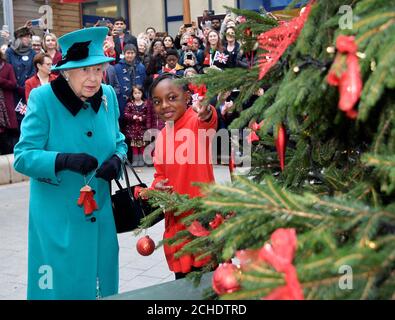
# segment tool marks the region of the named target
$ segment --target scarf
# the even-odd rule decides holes
[[[24,46],[21,40],[22,39],[16,39],[11,46],[15,53],[21,56],[26,55],[31,49],[32,48],[31,45],[27,46]]]

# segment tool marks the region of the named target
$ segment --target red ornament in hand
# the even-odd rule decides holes
[[[155,247],[155,244],[153,240],[147,235],[138,240],[136,247],[139,254],[143,256],[147,256],[151,255],[154,251]]]
[[[224,263],[219,265],[219,267],[214,271],[212,282],[212,286],[215,292],[219,295],[227,293],[231,293],[240,290],[240,285],[236,275],[239,270],[234,264],[228,263]]]
[[[80,191],[80,196],[77,203],[79,206],[83,206],[85,215],[89,215],[93,213],[93,211],[97,210],[98,206],[95,200],[94,199],[94,192],[90,186],[84,186]]]

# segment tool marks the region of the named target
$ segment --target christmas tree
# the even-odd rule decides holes
[[[258,40],[260,46],[257,51],[259,63],[248,69],[211,70],[195,79],[197,84],[205,83],[208,89],[207,100],[221,92],[239,88],[241,93],[235,102],[235,110],[241,114],[230,126],[239,129],[251,126],[258,137],[252,146],[252,168],[246,175],[234,174],[232,184],[203,186],[206,197],[193,199],[183,196],[150,191],[150,201],[177,215],[192,208],[195,213],[184,220],[189,229],[179,233],[170,243],[178,243],[187,237],[191,240],[178,255],[188,252],[212,257],[212,266],[227,261],[214,276],[214,290],[220,299],[392,299],[395,294],[395,77],[395,1],[381,0],[312,1],[297,17],[283,22],[271,14],[232,9],[236,14],[247,18],[236,29],[246,53],[252,52]],[[243,110],[243,105],[263,85],[269,89],[248,108]],[[239,266],[232,265],[228,261],[236,256]],[[338,14],[342,6],[349,11],[344,14]],[[145,226],[150,224],[151,217],[146,219]],[[344,29],[343,23],[353,25]]]

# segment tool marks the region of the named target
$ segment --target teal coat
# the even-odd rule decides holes
[[[95,299],[98,287],[102,297],[118,293],[118,242],[112,212],[108,182],[102,179],[93,178],[90,185],[96,192],[94,197],[99,207],[91,216],[85,216],[82,208],[77,205],[81,189],[84,185],[84,177],[80,174],[67,170],[55,173],[55,160],[58,152],[75,153],[87,153],[97,158],[100,165],[114,154],[125,157],[127,149],[123,136],[118,127],[119,110],[116,95],[112,87],[102,84],[104,98],[97,103],[98,109],[97,114],[91,107],[81,108],[75,116],[61,103],[50,85],[44,85],[32,91],[29,98],[27,112],[21,126],[21,138],[14,151],[15,155],[14,167],[17,171],[30,177],[29,237],[28,268],[28,299]]]

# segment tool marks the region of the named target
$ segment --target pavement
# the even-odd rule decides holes
[[[28,220],[29,186],[29,182],[23,182],[0,186],[0,300],[25,300],[27,287],[27,252]],[[162,246],[151,255],[145,258],[136,252],[136,243],[144,233],[136,235],[132,232],[118,234],[119,245],[120,249],[119,262],[120,269],[119,294],[134,290],[174,280],[174,274],[168,270]],[[157,244],[162,238],[164,227],[164,220],[145,231]],[[217,183],[230,181],[228,166],[215,166],[214,171]],[[149,185],[152,181],[154,172],[153,168],[144,167],[137,170],[142,181]]]

